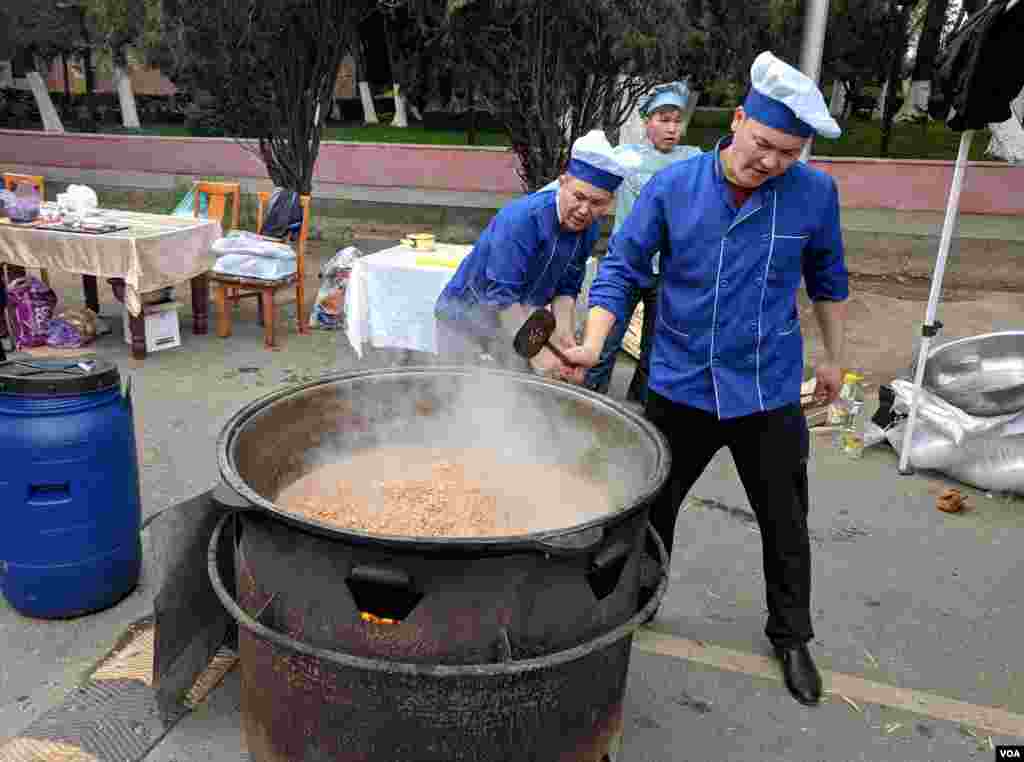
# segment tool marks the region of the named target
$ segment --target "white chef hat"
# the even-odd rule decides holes
[[[765,51],[758,55],[751,67],[751,89],[743,105],[744,113],[767,126],[804,138],[809,137],[816,132],[826,138],[838,138],[841,134],[841,128],[831,116],[820,91],[815,83],[803,73],[774,56],[771,52]]]
[[[602,130],[594,129],[577,139],[571,148],[571,157],[566,170],[567,174],[602,189],[614,193],[627,172],[614,155],[613,149]]]

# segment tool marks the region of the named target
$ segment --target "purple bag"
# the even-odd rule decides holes
[[[25,276],[11,281],[7,286],[9,303],[13,305],[15,320],[15,336],[17,348],[38,347],[47,344],[48,326],[58,299],[53,290],[39,279],[32,276]]]
[[[42,200],[39,193],[33,186],[25,184],[19,184],[15,190],[15,197],[13,202],[7,201],[5,205],[5,213],[11,221],[17,223],[28,223],[36,219],[39,215]]]

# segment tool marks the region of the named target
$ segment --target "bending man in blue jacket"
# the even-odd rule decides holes
[[[552,343],[563,348],[576,347],[575,326],[576,299],[583,284],[586,262],[599,235],[601,218],[609,211],[624,172],[602,130],[594,130],[575,141],[567,169],[557,182],[507,205],[493,218],[436,302],[438,353],[446,363],[477,364],[483,355],[510,369],[522,369],[582,382],[583,368],[568,368],[546,347],[527,364],[513,352],[512,340],[528,316],[537,308],[550,307],[557,321]]]
[[[614,239],[590,293],[590,308],[583,345],[568,352],[572,361],[593,367],[615,322],[625,320],[631,289],[650,287],[655,281],[651,255],[660,251],[660,304],[652,354],[646,415],[668,438],[674,456],[668,483],[652,508],[651,520],[670,553],[680,504],[720,447],[729,447],[761,531],[768,615],[765,631],[781,661],[787,687],[799,702],[815,705],[821,698],[821,679],[807,646],[813,635],[810,610],[811,580],[807,482],[808,430],[799,402],[803,370],[803,346],[796,295],[803,276],[824,340],[827,359],[816,368],[818,395],[831,401],[839,392],[848,283],[840,228],[838,192],[830,176],[797,161],[808,138],[815,132],[832,139],[841,134],[814,82],[767,51],[753,62],[749,95],[733,117],[732,136],[721,140],[714,151],[665,169],[647,183],[629,218]]]

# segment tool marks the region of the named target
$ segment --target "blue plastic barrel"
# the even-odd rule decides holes
[[[42,618],[68,618],[109,607],[129,593],[138,583],[141,567],[141,504],[130,386],[123,393],[118,368],[108,361],[92,357],[72,360],[11,359],[0,364],[0,590],[13,608],[25,615]]]

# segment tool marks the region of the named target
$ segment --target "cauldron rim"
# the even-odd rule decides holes
[[[521,372],[441,365],[381,368],[325,374],[313,380],[270,392],[242,407],[225,423],[217,440],[218,467],[224,484],[240,498],[245,508],[265,512],[299,530],[351,543],[431,553],[487,555],[532,549],[550,553],[573,553],[592,550],[602,539],[602,528],[626,520],[651,502],[667,479],[671,463],[671,453],[665,436],[647,419],[606,396],[583,388]],[[234,445],[245,424],[273,404],[319,387],[367,379],[394,378],[422,376],[456,376],[469,377],[477,374],[514,379],[522,384],[551,387],[557,394],[584,399],[591,404],[624,418],[650,440],[657,457],[651,476],[628,505],[609,510],[583,523],[551,530],[510,536],[476,537],[429,537],[371,534],[345,529],[286,511],[252,489],[239,473],[234,459]]]

